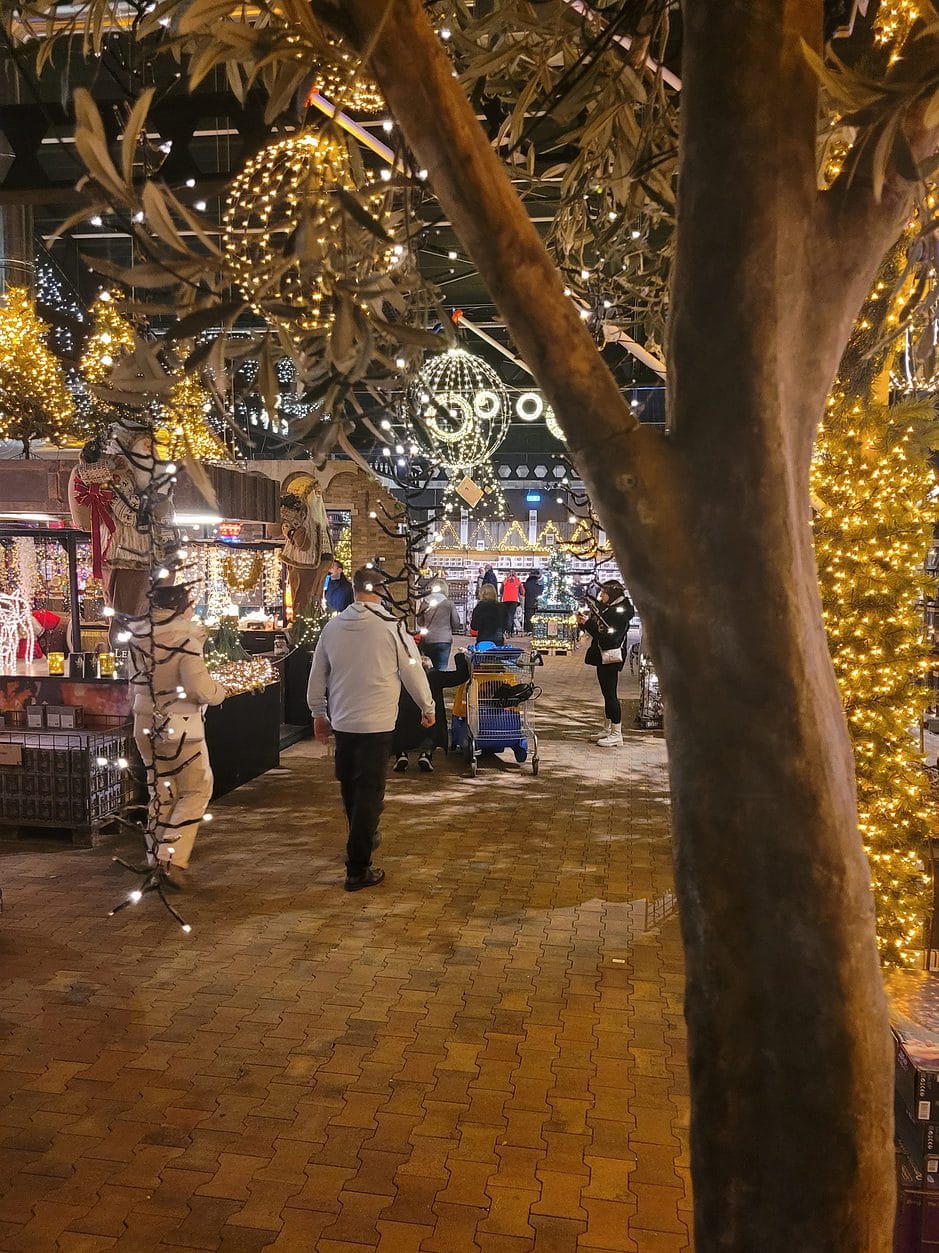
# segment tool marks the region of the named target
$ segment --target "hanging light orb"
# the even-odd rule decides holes
[[[333,295],[339,283],[354,283],[389,265],[394,251],[350,214],[338,193],[356,191],[345,145],[324,132],[305,130],[269,145],[251,159],[231,185],[223,215],[222,246],[237,283],[257,315],[313,331],[329,328],[334,318]],[[386,193],[377,187],[366,191],[365,206],[373,216],[380,216]],[[278,306],[285,306],[292,312],[278,316]]]
[[[314,78],[313,92],[320,92],[332,103],[357,113],[374,114],[385,111],[385,99],[377,85],[363,70],[360,58],[345,48],[343,44],[332,36],[327,36],[327,42],[333,55],[312,66]]]
[[[550,434],[563,443],[567,442],[563,431],[551,407],[547,406],[545,410],[545,423]]]
[[[468,470],[488,460],[503,441],[508,430],[511,412],[509,395],[495,371],[482,359],[461,348],[455,348],[434,357],[425,364],[407,391],[408,403],[426,437],[431,454],[446,468]]]

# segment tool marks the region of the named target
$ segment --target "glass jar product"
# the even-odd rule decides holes
[[[51,651],[47,654],[48,668],[48,674],[51,676],[64,676],[65,672],[65,653]]]
[[[102,678],[113,678],[115,674],[115,654],[110,652],[102,652],[98,654],[98,675]]]

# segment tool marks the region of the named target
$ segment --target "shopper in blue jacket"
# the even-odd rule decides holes
[[[325,600],[326,608],[330,615],[341,613],[353,602],[354,594],[352,582],[345,576],[343,565],[339,562],[334,560],[329,568],[328,579],[325,590]]]

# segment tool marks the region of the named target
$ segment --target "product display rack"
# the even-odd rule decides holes
[[[129,766],[134,751],[131,724],[124,718],[91,714],[87,728],[63,730],[34,729],[8,724],[19,719],[7,713],[0,731],[0,823],[16,827],[54,827],[70,829],[75,843],[92,844],[102,825],[134,800],[134,781]]]

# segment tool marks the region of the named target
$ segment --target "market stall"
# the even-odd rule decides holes
[[[68,524],[68,483],[75,478],[67,463],[48,463],[39,474],[31,466],[24,480],[21,462],[0,467],[0,497],[19,506],[0,515],[0,825],[67,827],[79,841],[92,840],[103,824],[134,798],[136,753],[131,735],[131,701],[127,649],[113,632],[114,614],[96,569],[93,536]],[[215,647],[217,637],[210,636],[209,665],[220,678],[240,689],[206,717],[206,742],[219,796],[279,763],[283,705],[283,656],[289,648],[283,632],[283,603],[276,485],[265,479],[211,466],[219,509],[226,503],[256,516],[228,518],[209,512],[180,473],[176,516],[181,556],[175,581],[189,585],[208,626],[226,622],[238,645],[236,652]]]

